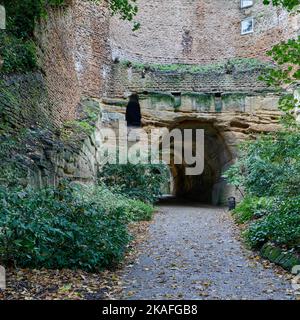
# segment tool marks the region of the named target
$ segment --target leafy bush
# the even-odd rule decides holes
[[[300,192],[300,133],[299,128],[294,128],[296,129],[283,131],[268,135],[262,136],[258,139],[242,145],[241,154],[239,159],[236,164],[231,167],[226,173],[226,177],[229,182],[244,188],[248,194],[259,197],[276,197],[280,195],[285,197],[298,195]]]
[[[135,200],[129,199],[128,202],[128,213],[129,211],[131,221],[149,221],[153,218],[154,208],[150,205],[143,202],[139,200]]]
[[[259,247],[269,240],[280,245],[285,245],[291,248],[300,248],[300,197],[299,197],[288,198],[284,200],[274,201],[273,205],[269,207],[269,214],[257,221],[250,224],[249,228],[244,235],[248,243],[253,247]]]
[[[98,203],[108,212],[123,211],[124,218],[127,222],[138,221],[151,220],[154,212],[154,207],[139,200],[130,199],[123,195],[118,193],[117,188],[113,189],[109,189],[106,185],[102,184],[97,187],[93,188],[85,188],[84,196],[91,201]]]
[[[120,260],[130,239],[126,226],[127,218],[120,207],[108,211],[101,203],[101,199],[91,198],[86,194],[87,188],[62,184],[58,189],[49,188],[38,191],[30,190],[19,190],[11,191],[6,188],[0,188],[0,201],[1,205],[0,218],[0,262],[6,264],[13,263],[21,267],[46,268],[79,268],[87,270],[98,270],[112,265]]]
[[[236,208],[233,212],[235,218],[238,223],[244,223],[249,221],[253,219],[259,218],[267,214],[268,213],[268,209],[273,200],[272,198],[268,198],[262,197],[263,198],[256,197],[252,197],[248,196],[243,199],[243,200]]]
[[[35,43],[31,40],[25,40],[19,39],[14,36],[5,34],[0,34],[0,56],[2,57],[3,61],[1,72],[5,73],[30,71],[35,69],[37,64],[36,49]]]
[[[129,163],[125,165],[115,164],[106,164],[99,175],[100,180],[110,187],[114,188],[118,185],[118,192],[131,198],[150,203],[154,203],[161,194],[162,185],[168,178],[168,172],[167,167],[163,164],[131,164]]]
[[[92,271],[111,266],[121,260],[127,245],[131,238],[127,230],[127,223],[131,221],[147,220],[151,219],[154,208],[137,200],[129,199],[122,195],[116,194],[103,185],[98,187],[92,187],[73,185],[64,182],[57,188],[46,188],[38,191],[29,189],[16,189],[12,190],[5,187],[0,187],[0,263],[8,264],[13,263],[21,267],[44,268],[78,268]]]
[[[252,247],[257,248],[263,245],[266,241],[271,241],[279,245],[284,245],[290,248],[300,249],[300,136],[299,126],[293,121],[290,127],[280,132],[270,135],[261,136],[255,141],[248,142],[242,146],[242,154],[236,164],[231,167],[226,174],[227,180],[234,185],[244,190],[247,196],[238,206],[233,213],[239,223],[248,223],[247,228],[244,234],[247,243]]]

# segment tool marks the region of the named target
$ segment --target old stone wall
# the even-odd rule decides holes
[[[41,22],[36,31],[36,35],[39,45],[40,64],[45,75],[45,79],[49,97],[54,108],[53,119],[59,126],[64,122],[76,118],[81,96],[90,96],[98,97],[102,95],[105,88],[105,79],[107,71],[106,65],[109,58],[108,35],[108,12],[105,3],[95,4],[88,2],[74,0],[62,7],[54,7],[49,9],[47,19]]]
[[[74,34],[73,7],[69,6],[66,7],[49,9],[48,16],[39,26],[36,34],[39,44],[39,49],[40,64],[45,75],[45,80],[49,98],[53,107],[52,117],[51,119],[58,127],[65,121],[75,118],[77,105],[80,100],[81,91],[79,85],[75,68],[74,54],[75,42]]]
[[[43,75],[37,72],[32,72],[25,74],[5,75],[0,78],[0,118],[2,123],[17,130],[26,127],[34,126],[38,124],[42,126],[49,125],[49,117],[51,117],[51,106],[49,103],[45,81]]]
[[[139,0],[139,13],[137,19],[141,24],[141,30],[132,32],[132,23],[123,21],[116,17],[110,17],[105,0],[98,5],[87,1],[71,0],[68,6],[49,10],[49,17],[36,32],[40,42],[41,64],[45,73],[49,96],[56,109],[54,117],[57,123],[75,118],[81,96],[94,97],[122,97],[128,91],[195,92],[204,92],[261,91],[267,88],[256,79],[263,61],[267,59],[265,51],[275,43],[299,34],[299,15],[290,15],[284,10],[264,5],[257,0],[252,8],[240,9],[240,1],[210,0],[173,0],[171,6],[169,1]],[[246,17],[253,17],[255,21],[254,34],[241,35],[241,21]],[[180,69],[181,64],[190,64],[190,70]],[[233,62],[228,66],[228,59]]]
[[[276,43],[299,34],[299,15],[289,15],[286,11],[270,6],[264,6],[261,0],[255,0],[253,8],[241,9],[239,0],[155,0],[139,0],[139,6],[140,10],[137,19],[141,24],[141,29],[136,32],[131,32],[131,24],[126,24],[114,18],[110,24],[110,40],[113,58],[138,62],[151,63],[171,64],[175,63],[204,64],[222,61],[235,57],[266,59],[265,51]],[[248,17],[254,17],[254,33],[241,36],[241,21]]]
[[[21,166],[27,179],[20,178],[20,183],[38,187],[57,184],[60,179],[67,178],[81,182],[89,183],[93,182],[96,176],[96,143],[93,134],[89,135],[75,128],[75,123],[70,123],[68,129],[58,124],[52,119],[57,119],[57,106],[52,105],[48,95],[45,77],[39,71],[23,74],[1,76],[0,81],[0,142],[9,143],[11,150],[11,155]],[[7,158],[1,149],[1,165],[8,164],[11,159]],[[91,102],[96,114],[101,115],[99,102]],[[90,106],[90,100],[81,100],[82,109]],[[97,133],[98,119],[94,124]],[[14,138],[12,142],[9,137]],[[71,134],[67,133],[67,129]]]
[[[170,92],[181,93],[193,92],[202,93],[243,92],[260,92],[266,90],[270,90],[265,83],[258,80],[261,70],[267,65],[255,59],[234,59],[226,63],[219,63],[202,66],[200,65],[191,66],[183,65],[161,65],[141,64],[137,65],[128,63],[117,63],[112,66],[107,93],[107,97],[122,97],[129,92]]]
[[[109,22],[110,14],[108,11],[106,2],[102,1],[98,4],[76,0],[74,8],[74,27],[76,47],[74,49],[75,68],[82,96],[83,95],[93,97],[101,97],[106,89],[106,81],[110,68],[111,62],[111,58],[109,42]]]
[[[135,32],[132,31],[132,23],[123,21],[116,17],[110,17],[105,1],[98,4],[76,0],[71,0],[68,6],[49,10],[49,17],[37,32],[37,37],[40,41],[41,55],[41,64],[45,73],[50,97],[57,108],[56,121],[60,122],[74,118],[81,97],[121,96],[127,91],[195,91],[200,92],[248,90],[258,91],[264,88],[257,80],[256,74],[259,68],[253,66],[248,70],[239,66],[231,72],[224,67],[229,59],[241,58],[256,61],[268,59],[265,53],[273,44],[299,34],[299,15],[289,15],[286,11],[269,6],[265,6],[257,0],[254,6],[248,9],[240,9],[240,1],[210,0],[173,0],[171,6],[169,1],[139,0],[139,13],[137,19],[141,24],[141,29]],[[160,65],[189,64],[199,70],[204,65],[212,66],[211,70],[189,71],[162,69],[147,69],[143,75],[144,66]],[[254,34],[241,35],[241,21],[246,17],[253,17],[255,21]]]

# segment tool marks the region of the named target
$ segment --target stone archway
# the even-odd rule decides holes
[[[197,120],[186,120],[169,129],[190,129],[194,130],[199,129],[204,129],[204,170],[201,175],[189,176],[184,173],[187,166],[184,162],[181,164],[174,164],[174,149],[171,149],[171,161],[170,168],[173,178],[173,194],[179,198],[185,198],[190,200],[208,204],[218,205],[224,202],[223,198],[226,184],[222,177],[224,171],[232,161],[233,157],[221,133],[212,123],[204,122]],[[193,143],[187,147],[195,148],[194,140]]]

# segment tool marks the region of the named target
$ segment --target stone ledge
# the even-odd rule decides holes
[[[292,268],[297,265],[300,265],[300,257],[295,254],[296,253],[285,251],[271,243],[267,243],[261,248],[260,252],[261,256],[280,266],[289,271],[292,271]]]

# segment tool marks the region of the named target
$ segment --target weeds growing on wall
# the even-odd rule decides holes
[[[10,188],[15,187],[23,183],[20,183],[25,180],[27,176],[28,169],[32,164],[26,156],[26,148],[24,144],[24,136],[26,135],[26,131],[22,130],[22,132],[18,134],[12,134],[5,131],[5,133],[1,132],[4,128],[0,124],[0,185],[5,186]]]
[[[180,72],[191,73],[221,73],[225,72],[229,65],[235,71],[246,71],[255,69],[258,70],[262,70],[270,67],[270,64],[251,58],[234,58],[227,61],[218,63],[203,65],[181,64],[147,64],[135,62],[125,61],[121,61],[122,65],[133,67],[134,69],[141,70],[147,70],[157,72],[175,72],[182,73]]]

